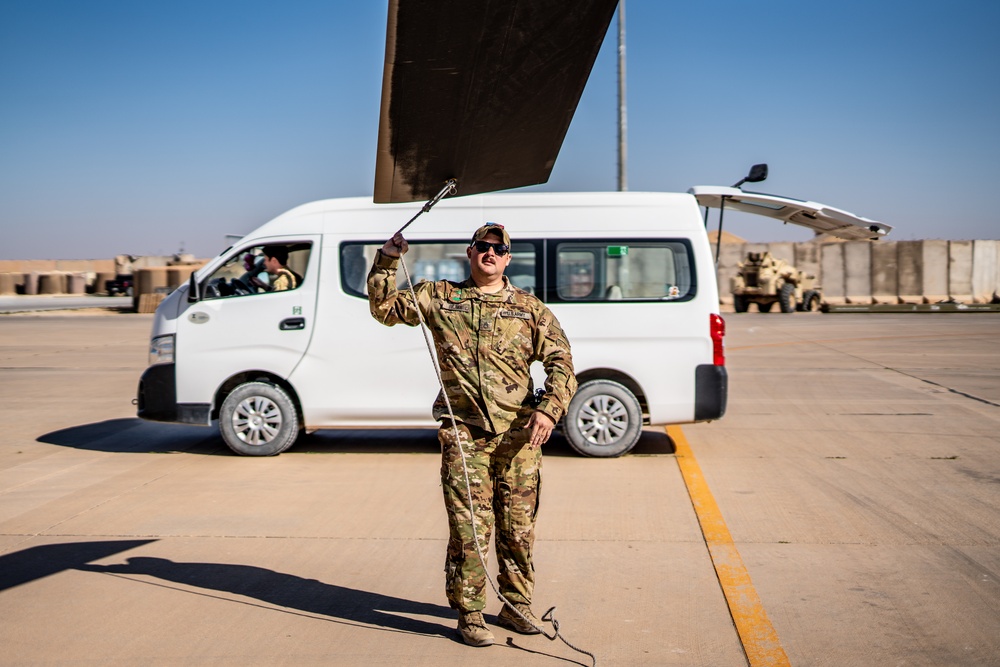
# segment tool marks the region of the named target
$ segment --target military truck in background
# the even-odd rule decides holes
[[[730,286],[735,312],[747,312],[750,303],[755,303],[760,312],[769,312],[775,303],[779,304],[782,313],[792,313],[797,310],[814,311],[819,309],[821,298],[820,288],[816,283],[816,276],[800,271],[784,260],[775,257],[766,252],[749,252],[746,260],[737,265],[737,274],[730,279]]]
[[[116,256],[114,260],[115,266],[115,278],[106,280],[104,286],[106,291],[109,296],[132,296],[134,285],[134,271],[133,264],[138,258],[134,256],[125,254],[121,254]]]
[[[104,280],[104,288],[109,296],[131,296],[138,307],[138,297],[143,294],[161,293],[166,294],[188,279],[189,273],[204,264],[204,260],[195,259],[193,255],[184,253],[183,249],[174,255],[155,255],[141,256],[126,254],[117,255],[114,260],[115,270],[114,278]]]

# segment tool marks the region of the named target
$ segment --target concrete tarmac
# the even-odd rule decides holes
[[[536,556],[536,613],[553,606],[566,639],[596,655],[598,665],[706,665],[788,664],[797,665],[1000,665],[1000,314],[846,315],[726,314],[730,403],[722,421],[681,427],[784,654],[747,657],[737,625],[763,621],[730,609],[708,546],[671,441],[661,428],[648,428],[634,453],[613,460],[581,459],[558,437],[547,446]],[[0,445],[0,640],[3,664],[422,665],[590,665],[591,659],[545,637],[521,637],[495,627],[497,646],[476,650],[460,643],[443,592],[445,529],[434,431],[326,431],[303,438],[293,449],[273,459],[232,456],[214,429],[141,422],[130,405],[144,364],[151,315],[0,315],[0,400],[5,428]],[[501,605],[491,599],[486,618],[492,622]]]

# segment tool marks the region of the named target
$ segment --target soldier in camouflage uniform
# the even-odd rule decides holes
[[[446,562],[446,592],[450,605],[459,612],[458,629],[467,645],[491,646],[495,639],[484,620],[486,573],[478,555],[471,525],[474,520],[482,554],[487,554],[491,533],[495,527],[500,592],[517,612],[505,604],[497,619],[501,625],[524,634],[536,634],[541,624],[530,609],[534,580],[532,557],[541,465],[541,448],[564,413],[577,387],[569,344],[556,318],[538,298],[512,285],[503,273],[510,262],[510,238],[502,226],[490,223],[477,230],[467,251],[472,275],[463,282],[421,282],[415,286],[416,308],[410,290],[396,291],[397,258],[409,248],[400,233],[385,243],[376,258],[367,283],[371,314],[384,325],[419,325],[418,306],[432,333],[445,387],[456,420],[453,425],[442,393],[433,404],[433,416],[441,422],[439,437],[442,447],[441,475],[450,533]],[[529,368],[533,361],[541,361],[547,374],[544,395],[536,406]],[[460,447],[464,448],[474,511],[470,509]]]

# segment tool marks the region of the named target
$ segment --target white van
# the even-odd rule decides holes
[[[210,425],[215,419],[228,446],[242,455],[274,455],[292,445],[300,431],[335,428],[408,427],[433,426],[431,407],[439,387],[420,329],[384,326],[372,319],[364,289],[376,249],[421,208],[420,204],[373,204],[369,198],[317,201],[294,209],[261,226],[207,264],[160,304],[153,322],[149,364],[138,387],[138,416],[148,420]],[[411,249],[404,258],[414,280],[464,280],[469,273],[465,251],[473,231],[488,220],[504,224],[512,238],[512,261],[506,273],[514,284],[540,297],[559,319],[571,343],[579,388],[560,427],[575,450],[589,456],[618,456],[633,448],[644,424],[679,424],[719,419],[726,410],[727,378],[714,262],[695,195],[661,193],[483,194],[444,200],[405,231]],[[286,247],[297,287],[284,291],[267,291],[254,285],[264,247]]]

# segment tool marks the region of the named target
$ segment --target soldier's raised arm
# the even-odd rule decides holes
[[[370,312],[375,319],[383,324],[390,326],[401,323],[411,326],[417,326],[420,320],[412,296],[408,290],[398,291],[396,286],[397,278],[397,270],[401,255],[408,251],[408,243],[398,231],[391,239],[387,240],[377,253],[367,279],[367,288]]]

